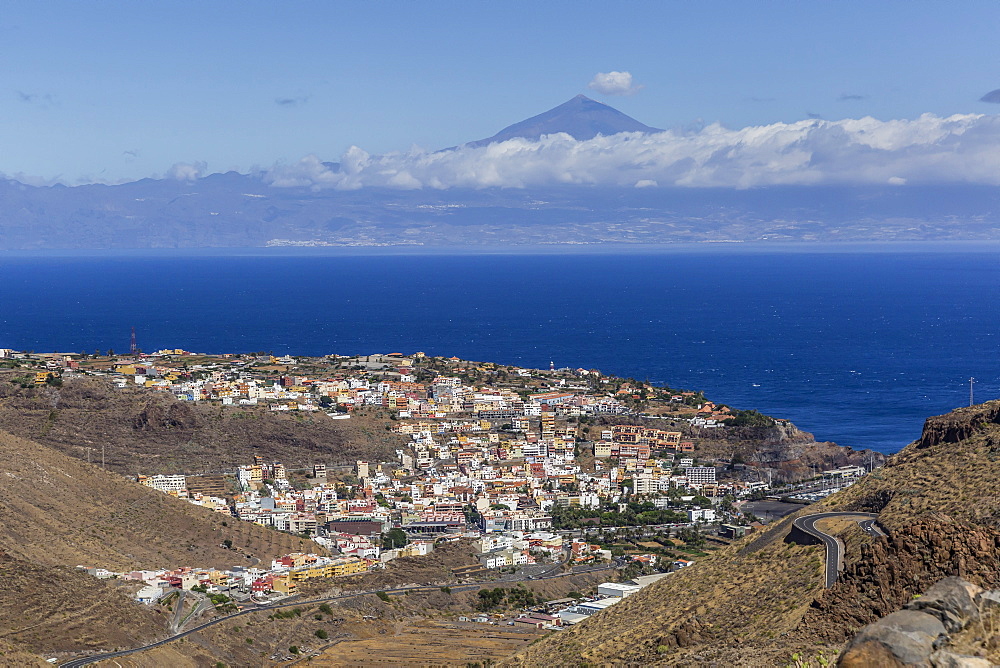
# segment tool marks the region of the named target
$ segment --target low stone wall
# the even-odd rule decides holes
[[[948,577],[935,584],[923,595],[906,604],[902,610],[890,614],[860,630],[848,644],[837,663],[843,668],[858,668],[915,666],[929,668],[988,668],[995,665],[985,658],[961,655],[949,650],[950,638],[980,620],[982,613],[991,608],[1000,609],[1000,590],[987,591],[959,577]]]

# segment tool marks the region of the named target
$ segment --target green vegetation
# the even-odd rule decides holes
[[[327,632],[327,631],[321,629],[316,631],[315,631],[314,635],[319,639],[322,640],[326,640],[329,636]]]
[[[380,591],[375,594],[384,602],[389,602],[391,599],[389,595],[385,592],[384,591]]]
[[[302,609],[297,607],[290,610],[280,610],[269,616],[269,619],[273,619],[277,620],[282,619],[291,619],[300,617],[302,613]]]
[[[395,528],[383,534],[383,549],[393,549],[403,547],[409,542],[405,532],[401,529]]]
[[[481,611],[488,611],[502,605],[518,608],[532,606],[539,602],[535,597],[534,592],[523,587],[523,584],[513,588],[498,587],[493,589],[483,589],[478,592],[479,600],[476,607]]]
[[[752,410],[732,410],[733,417],[723,421],[724,426],[741,427],[771,427],[775,426],[776,422],[773,418],[751,409]]]
[[[656,508],[651,502],[630,502],[623,512],[618,512],[617,504],[607,504],[602,508],[589,508],[556,506],[552,508],[553,528],[558,529],[572,529],[584,526],[638,526],[660,524],[681,523],[686,521],[685,517],[676,511]]]
[[[705,538],[697,528],[685,527],[678,532],[678,537],[685,542],[686,546],[695,547],[695,548],[704,546],[705,542]],[[683,548],[677,548],[683,550]]]
[[[237,610],[237,607],[234,601],[229,597],[223,594],[209,594],[208,597],[220,612],[233,612]]]

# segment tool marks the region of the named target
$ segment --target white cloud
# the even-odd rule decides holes
[[[607,73],[597,73],[588,85],[588,88],[604,95],[612,95],[625,96],[634,94],[640,90],[642,86],[633,85],[633,79],[631,73],[627,72],[612,71]]]
[[[292,165],[277,165],[265,174],[265,180],[273,186],[278,187],[308,187],[319,188],[339,186],[339,182],[332,170],[324,164],[317,156],[311,154]]]
[[[171,178],[180,181],[194,181],[201,177],[207,170],[207,163],[199,161],[194,163],[176,163],[166,172],[166,178]]]
[[[481,147],[462,146],[452,150],[431,152],[416,148],[406,152],[373,155],[353,146],[341,158],[338,172],[311,155],[293,165],[277,165],[266,174],[273,186],[306,186],[316,188],[356,189],[370,186],[413,189],[427,189],[507,187],[517,188],[562,184],[585,184],[634,187],[656,184],[660,187],[749,187],[773,185],[975,183],[1000,185],[1000,117],[989,115],[957,115],[943,118],[926,113],[917,119],[882,121],[870,117],[837,121],[813,120],[731,129],[713,123],[696,132],[670,131],[655,134],[627,133],[579,141],[563,133],[544,136],[538,140],[514,139]]]

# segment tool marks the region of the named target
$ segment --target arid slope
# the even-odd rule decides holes
[[[889,537],[874,538],[849,525],[840,530],[846,547],[844,571],[833,588],[823,589],[819,568],[823,557],[820,547],[790,545],[790,518],[684,569],[567,631],[550,636],[513,657],[509,663],[523,665],[637,664],[766,666],[791,664],[796,653],[803,661],[828,662],[858,628],[894,610],[945,575],[960,575],[979,585],[995,589],[1000,583],[1000,400],[927,419],[922,438],[891,458],[887,465],[849,489],[798,514],[835,509],[877,511]]]
[[[158,492],[42,445],[0,431],[0,544],[10,556],[43,565],[54,566],[88,565],[116,570],[175,567],[185,565],[209,567],[251,563],[252,558],[267,560],[291,551],[318,548],[312,542],[219,514]],[[226,549],[222,544],[227,538],[233,542],[233,549]]]
[[[0,429],[53,447],[75,458],[100,462],[103,454],[108,468],[127,475],[165,473],[215,473],[251,462],[254,455],[283,462],[288,468],[309,467],[314,463],[347,464],[356,459],[392,459],[405,439],[386,430],[387,421],[359,415],[347,420],[333,420],[320,412],[307,414],[270,412],[265,406],[238,407],[176,401],[172,396],[143,389],[115,389],[108,381],[94,378],[68,379],[62,387],[21,388],[4,381],[13,374],[0,374]]]

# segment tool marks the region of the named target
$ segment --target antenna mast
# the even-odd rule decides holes
[[[133,326],[131,329],[130,352],[133,357],[137,357],[139,350],[137,344],[135,328]]]
[[[974,377],[969,377],[969,405],[970,407],[974,405],[974,395],[973,386],[976,381],[975,381]]]

